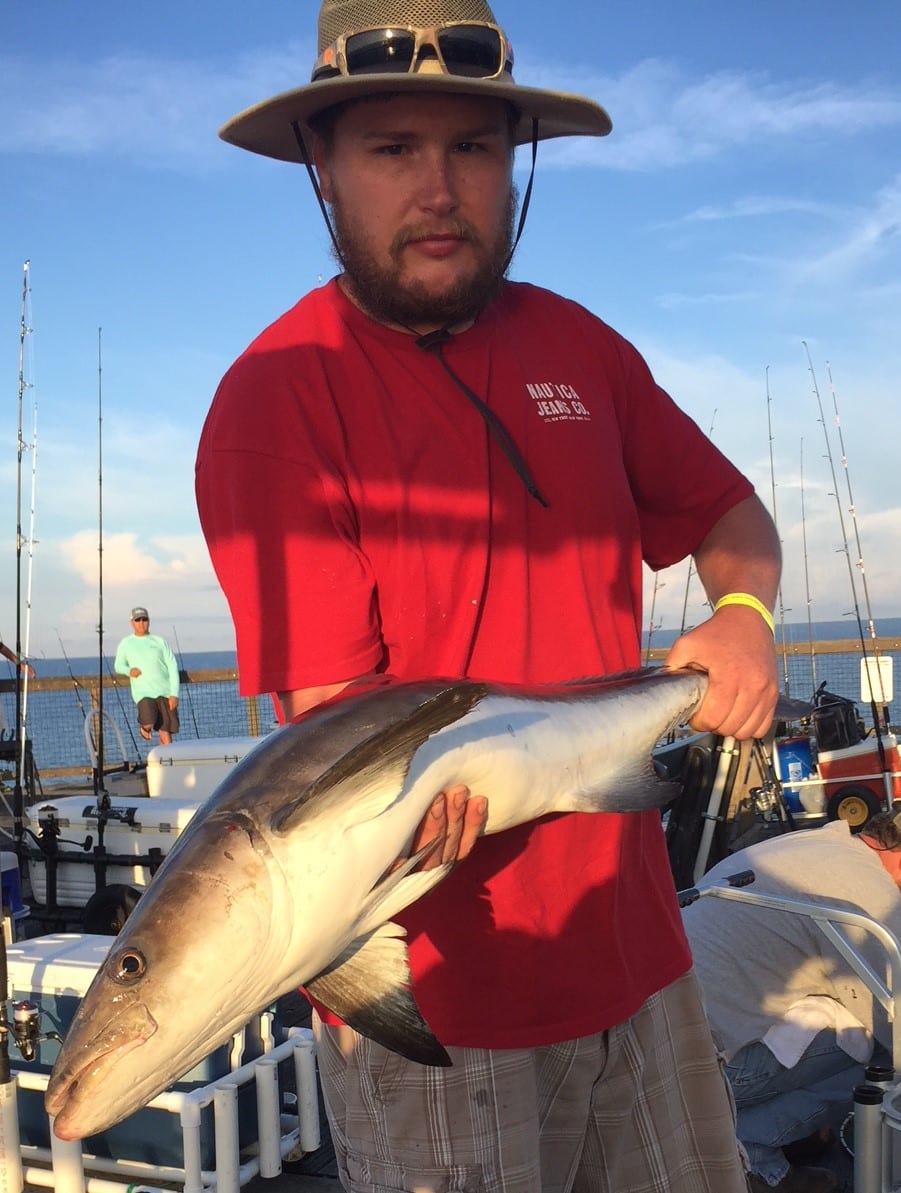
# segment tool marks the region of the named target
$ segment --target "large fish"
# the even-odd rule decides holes
[[[395,864],[409,852],[414,833],[437,793],[459,783],[488,798],[487,832],[497,832],[550,813],[642,811],[663,806],[675,792],[654,777],[650,754],[658,739],[697,710],[708,687],[705,674],[689,671],[638,672],[620,678],[525,689],[465,681],[411,682],[385,686],[323,706],[265,739],[234,770],[194,815],[113,944],[73,1019],[49,1082],[45,1104],[60,1139],[77,1139],[99,1132],[143,1106],[274,1000],[300,985],[356,1029],[417,1062],[450,1063],[423,1020],[411,995],[403,930],[390,919],[444,878],[451,866],[419,869],[420,856]]]

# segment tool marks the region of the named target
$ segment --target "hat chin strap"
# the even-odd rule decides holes
[[[524,194],[515,238],[504,267],[504,273],[509,267],[523,232],[530,203],[536,167],[539,124],[538,118],[533,116],[532,121],[531,156],[530,173]]]
[[[300,149],[303,163],[307,171],[314,193],[322,214],[338,260],[342,267],[346,269],[346,265],[343,258],[326,205],[322,196],[317,177],[311,163],[311,156],[297,121],[292,121],[291,125],[295,138]]]

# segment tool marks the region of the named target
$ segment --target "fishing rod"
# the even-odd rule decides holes
[[[140,750],[132,728],[131,719],[122,700],[122,686],[108,658],[105,661],[107,672],[111,679],[111,685],[116,693],[119,710],[123,722],[128,730],[129,734],[136,756],[140,761]]]
[[[802,538],[805,592],[810,659],[812,692],[812,700],[817,690],[816,661],[812,616],[812,603],[810,589],[806,524],[803,437],[800,446],[800,491]]]
[[[779,536],[777,511],[775,471],[773,446],[774,440],[771,415],[772,403],[769,384],[769,364],[765,370],[765,379],[771,489],[772,513],[774,525]],[[777,592],[781,645],[782,643],[783,677],[785,695],[790,697],[788,654],[786,650],[785,625],[785,610],[783,600],[781,577]]]
[[[689,592],[694,572],[694,556],[690,556],[689,560],[683,599],[682,615],[680,625],[680,636],[686,632],[687,624],[687,613]],[[717,410],[715,407],[711,420],[708,438],[712,440]]]
[[[195,735],[199,740],[200,734],[195,714],[190,682],[186,686],[189,708],[195,731]],[[173,625],[172,629],[177,651],[179,667],[181,671],[185,671],[182,654],[176,627]],[[650,644],[650,630],[649,633],[649,640],[648,647]]]
[[[821,397],[807,342],[801,340],[806,353],[819,413],[819,420],[823,429],[827,458],[829,463],[842,538],[842,547],[847,563],[854,613],[857,625],[863,660],[868,660],[866,640],[847,534],[836,475],[833,455]],[[870,705],[882,773],[886,778],[886,789],[888,792],[888,769],[879,710],[877,706],[872,684],[870,684]]]
[[[71,679],[79,708],[83,718],[87,719],[89,715],[81,698],[80,692],[81,686],[73,671],[70,660],[62,639],[57,628],[56,632],[59,643],[68,672]]]
[[[830,365],[827,360],[826,367],[845,478],[851,519],[853,525],[857,557],[856,567],[860,577],[867,619],[867,625],[874,655],[877,661],[876,674],[878,678],[880,702],[884,708],[886,703],[882,680],[882,673],[878,661],[879,655],[876,630],[869,593],[861,543],[860,534],[843,435],[836,394]]]
[[[25,445],[31,450],[31,493],[29,505],[29,536],[26,540],[27,562],[25,585],[25,640],[19,658],[26,666],[18,666],[21,674],[21,714],[19,725],[17,764],[17,784],[22,793],[33,799],[33,764],[30,753],[31,745],[27,731],[29,720],[29,688],[33,672],[29,662],[31,655],[31,595],[35,570],[35,513],[37,506],[37,401],[32,380],[31,413],[31,443]],[[32,379],[33,375],[33,356],[32,352]]]
[[[665,586],[665,581],[661,581],[659,572],[655,572],[652,592],[645,652],[645,665],[649,664],[651,656],[651,645],[654,631],[662,626],[662,621],[655,624],[655,611],[658,589]]]
[[[685,634],[687,623],[687,613],[689,592],[694,572],[694,561],[693,556],[689,557],[688,568],[683,598],[682,614],[680,624],[680,635]]]
[[[808,362],[808,368],[812,378],[813,390],[817,403],[819,414],[819,421],[823,429],[827,460],[829,464],[833,488],[832,493],[836,502],[842,541],[842,549],[846,559],[855,618],[857,623],[862,652],[866,655],[866,644],[862,617],[857,592],[857,588],[845,524],[844,514],[840,499],[833,454],[821,397],[807,341],[802,340]]]
[[[21,839],[24,829],[23,763],[25,694],[22,689],[28,674],[23,677],[22,658],[22,555],[23,544],[22,521],[22,466],[25,447],[23,432],[23,413],[24,397],[27,386],[25,375],[25,346],[30,330],[28,317],[30,288],[29,283],[30,262],[26,260],[23,267],[23,278],[20,323],[17,400],[17,476],[16,499],[16,584],[15,679],[15,730],[17,737],[16,765],[13,800],[14,833],[17,840]]]
[[[111,803],[104,783],[105,763],[104,755],[103,662],[103,543],[102,444],[102,328],[98,327],[97,355],[98,439],[98,647],[98,713],[95,761],[93,772],[93,787],[98,809],[108,809]],[[98,835],[100,847],[103,843],[104,816],[98,816]]]
[[[665,581],[660,581],[660,573],[655,573],[654,585],[653,587],[645,657],[646,664],[650,661],[651,641],[655,629],[659,629],[663,625],[662,621],[654,625],[654,615],[658,588],[665,587]],[[684,634],[686,630],[688,599],[694,568],[694,561],[693,556],[689,556],[688,567],[684,592],[680,628],[680,636]],[[717,411],[715,407],[712,416],[708,438],[712,438]]]
[[[10,1055],[10,1039],[12,1029],[8,1016],[9,983],[5,931],[0,924],[0,1160],[2,1164],[0,1175],[0,1187],[13,1193],[19,1193],[24,1188],[20,1146],[17,1095],[17,1079],[11,1068]]]
[[[15,708],[15,730],[17,737],[16,765],[13,798],[13,831],[16,844],[21,844],[24,834],[23,768],[20,761],[24,711],[22,668],[19,661],[22,657],[21,623],[22,531],[22,462],[24,449],[23,428],[23,409],[25,389],[25,346],[28,327],[29,261],[25,261],[23,269],[23,279],[20,326],[17,401],[16,565]],[[10,1065],[10,1027],[7,1010],[9,992],[5,925],[0,922],[0,1147],[2,1151],[4,1187],[18,1192],[24,1187],[19,1142],[17,1096],[17,1084]]]

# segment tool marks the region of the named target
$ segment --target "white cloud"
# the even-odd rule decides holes
[[[650,58],[617,77],[566,74],[557,66],[538,66],[528,61],[518,72],[518,79],[531,85],[563,88],[595,98],[611,112],[615,130],[609,140],[568,139],[556,142],[541,151],[544,160],[562,167],[589,165],[624,170],[657,170],[709,159],[749,142],[788,142],[803,136],[826,134],[833,139],[901,127],[901,90],[864,81],[853,87],[831,82],[775,81],[762,72],[720,71],[696,81],[676,64]]]
[[[747,447],[749,429],[757,427],[763,408],[763,370],[759,377],[753,377],[732,361],[714,353],[701,354],[693,356],[681,355],[671,347],[650,339],[642,341],[642,351],[659,383],[675,397],[681,407],[707,432],[727,455],[733,454],[724,442]]]
[[[720,306],[724,303],[745,303],[757,300],[759,296],[759,290],[734,290],[730,292],[722,291],[695,291],[690,294],[677,292],[665,292],[657,296],[655,301],[662,309],[672,309],[683,307],[713,305]]]
[[[313,60],[312,47],[302,42],[264,53],[246,54],[235,62],[218,63],[196,59],[165,60],[139,54],[120,54],[95,61],[50,59],[25,60],[20,57],[0,56],[0,153],[51,154],[77,157],[116,156],[142,164],[194,170],[223,159],[212,132],[234,113],[266,97],[306,81],[298,64]]]
[[[750,374],[733,362],[715,354],[681,356],[670,346],[642,345],[655,375],[728,457],[751,478],[763,503],[771,509],[774,480],[776,515],[784,555],[783,596],[793,621],[805,620],[809,589],[814,620],[838,619],[855,611],[848,566],[849,557],[857,583],[857,603],[866,618],[866,596],[860,583],[859,556],[863,561],[869,598],[876,617],[897,614],[898,562],[901,557],[901,517],[892,462],[894,438],[876,435],[867,411],[878,408],[882,395],[879,380],[862,373],[855,375],[855,391],[844,393],[839,375],[834,390],[825,366],[815,363],[823,411],[822,423],[799,338],[796,365],[783,362],[768,373]],[[681,625],[687,564],[663,572],[657,582],[654,622],[675,630]],[[703,593],[696,579],[691,590],[688,624],[695,624],[705,616]],[[646,621],[650,614],[653,578],[646,587]],[[767,433],[769,414],[774,448],[771,466]],[[836,406],[841,424],[845,463],[837,432]],[[811,355],[816,363],[823,348],[811,342]],[[769,410],[766,402],[767,382],[770,394]],[[854,494],[855,517],[850,514]]]
[[[849,619],[855,625],[858,613],[865,628],[871,611],[878,634],[879,619],[897,616],[897,560],[901,555],[901,507],[882,511],[868,520],[863,545],[866,585],[865,595],[852,537],[850,555],[855,584],[853,589],[836,510],[828,507],[833,497],[822,489],[808,492],[808,509],[813,508],[804,521],[779,521],[783,550],[782,601],[786,625],[806,624],[809,610],[812,621]],[[684,562],[655,576],[647,572],[645,587],[645,631],[650,623],[653,602],[653,626],[660,631],[672,631],[697,625],[711,614],[697,576],[688,583],[688,564]],[[868,558],[868,540],[873,552]]]
[[[142,603],[150,609],[155,631],[170,639],[175,626],[184,648],[189,651],[225,649],[233,639],[227,607],[216,582],[201,534],[158,535],[145,540],[130,532],[105,535],[103,558],[103,607],[105,651],[112,654],[120,637],[128,631],[128,613],[133,604]],[[97,533],[84,531],[59,541],[40,542],[35,557],[35,586],[39,594],[39,626],[32,638],[30,650],[34,658],[59,656],[59,638],[68,654],[88,656],[97,650],[100,603]],[[5,628],[11,639],[12,623]]]
[[[852,301],[860,314],[865,304],[877,310],[896,297],[899,286],[897,275],[901,259],[901,179],[897,175],[875,193],[867,205],[832,207],[802,199],[745,196],[725,205],[700,207],[660,227],[696,227],[700,238],[706,226],[752,218],[766,222],[768,251],[746,251],[745,231],[737,231],[735,239],[712,250],[695,240],[691,243],[700,260],[708,261],[708,269],[738,281],[734,289],[698,289],[691,292],[665,291],[656,300],[663,309],[716,304],[753,302],[763,297],[768,305],[795,303],[800,292],[809,305],[831,303],[840,289],[854,285],[854,291],[841,290],[845,303]],[[816,222],[784,221],[782,217],[800,214],[823,217]]]
[[[179,536],[172,540],[155,537],[146,542],[139,542],[137,534],[129,532],[105,536],[103,546],[103,563],[104,585],[112,589],[128,587],[134,588],[149,582],[164,582],[167,575],[184,574],[202,558],[205,571],[208,561],[197,552],[201,544],[187,536]],[[98,540],[95,532],[82,531],[58,544],[58,551],[73,574],[89,587],[98,581]]]
[[[836,214],[834,209],[825,204],[807,199],[788,196],[753,195],[739,198],[726,205],[705,205],[687,213],[679,219],[658,225],[662,227],[688,223],[709,223],[740,219],[749,219],[798,214],[822,216],[826,218],[834,218]]]
[[[172,60],[131,53],[90,61],[0,56],[0,152],[43,153],[72,156],[116,155],[135,161],[183,169],[203,167],[222,158],[209,132],[237,110],[307,81],[301,65],[314,59],[312,42],[300,41],[279,48],[246,53],[232,62],[186,58]],[[571,138],[543,146],[541,160],[560,166],[595,166],[628,170],[660,169],[711,158],[735,146],[764,139],[785,140],[823,132],[834,138],[901,126],[901,92],[866,80],[853,87],[830,82],[773,80],[763,72],[721,71],[696,80],[674,63],[649,58],[616,77],[600,76],[557,63],[539,63],[527,55],[518,57],[517,79],[529,85],[569,90],[596,98],[614,114],[614,136],[601,142]]]
[[[817,255],[795,263],[795,284],[800,285],[816,282],[839,282],[871,265],[885,266],[887,258],[897,260],[901,246],[901,178],[897,177],[877,193],[870,207],[857,213],[839,241]]]

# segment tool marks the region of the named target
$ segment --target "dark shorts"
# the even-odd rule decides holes
[[[137,705],[137,717],[139,725],[150,728],[155,731],[164,730],[175,736],[180,730],[178,708],[170,709],[168,697],[163,696],[155,698],[142,698]]]

